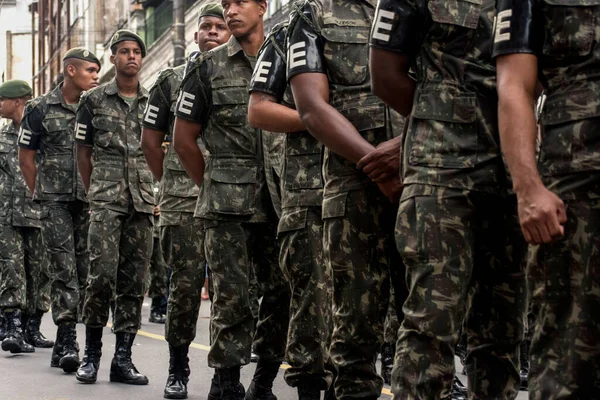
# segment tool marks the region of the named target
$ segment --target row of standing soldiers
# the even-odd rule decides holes
[[[110,299],[116,292],[114,325],[117,341],[110,379],[130,383],[148,383],[131,363],[131,346],[139,325],[144,280],[151,251],[152,175],[161,182],[161,245],[172,274],[166,334],[171,356],[165,398],[185,398],[189,369],[187,354],[194,330],[205,260],[211,266],[214,294],[208,362],[215,370],[208,399],[273,399],[271,387],[283,358],[291,365],[284,377],[302,400],[319,399],[322,392],[335,399],[377,399],[384,383],[375,369],[392,284],[400,327],[392,376],[394,399],[452,398],[455,347],[462,329],[467,335],[466,367],[470,397],[479,398],[515,398],[519,388],[519,349],[524,336],[528,300],[532,309],[529,390],[531,399],[600,397],[600,323],[595,310],[600,302],[600,264],[598,260],[599,200],[598,67],[600,0],[388,0],[304,0],[294,4],[289,23],[277,27],[264,39],[265,0],[222,0],[222,8],[206,6],[225,29],[211,27],[204,41],[202,17],[196,37],[199,45],[227,43],[193,56],[186,67],[163,70],[148,95],[136,80],[146,48],[138,36],[121,30],[110,41],[117,78],[69,101],[85,79],[75,73],[56,91],[27,104],[19,136],[21,169],[34,196],[48,190],[72,196],[61,201],[71,207],[79,175],[90,203],[89,269],[82,315],[86,328],[86,349],[76,379],[87,384],[96,380]],[[249,363],[251,348],[260,358],[248,391],[240,384],[240,366]],[[543,88],[547,103],[540,119],[542,148],[536,157],[537,127],[533,103]],[[41,200],[42,215],[67,215],[65,209]],[[256,310],[249,292],[255,275],[263,300]],[[40,151],[38,179],[28,178],[27,149],[31,165]],[[169,132],[175,141],[165,156],[159,146]],[[69,119],[62,116],[76,102]]]

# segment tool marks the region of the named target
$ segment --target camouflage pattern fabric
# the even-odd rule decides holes
[[[567,220],[565,227],[565,236],[557,243],[539,246],[539,258],[543,263],[537,266],[532,265],[528,272],[528,279],[534,279],[538,290],[532,301],[532,306],[537,310],[530,353],[529,391],[531,399],[586,398],[594,398],[599,394],[600,382],[600,351],[597,341],[600,334],[600,325],[595,317],[600,306],[599,292],[600,288],[600,264],[595,260],[598,249],[600,210],[600,201],[596,199],[587,200],[566,200]]]
[[[409,296],[404,305],[404,320],[400,329],[392,389],[396,399],[441,398],[449,395],[454,374],[454,351],[464,320],[468,339],[467,367],[470,391],[475,398],[515,398],[519,390],[518,349],[523,336],[524,316],[526,304],[524,266],[526,245],[522,237],[516,214],[516,200],[474,191],[415,185],[409,185],[405,190],[398,214],[396,230],[396,242],[406,266]]]
[[[24,309],[26,306],[26,276],[25,267],[22,261],[23,257],[23,240],[20,231],[10,225],[0,224],[0,237],[2,237],[3,244],[0,248],[0,308],[15,308]]]
[[[266,183],[277,218],[281,218],[282,208],[281,178],[283,167],[284,147],[285,135],[280,133],[275,133],[266,131],[262,131],[262,136],[264,160],[265,177]]]
[[[325,262],[332,271],[333,283],[333,331],[329,355],[339,374],[334,382],[337,399],[364,398],[377,398],[381,393],[383,382],[375,368],[375,361],[383,340],[383,325],[387,311],[389,292],[389,267],[401,264],[394,242],[393,228],[397,207],[392,206],[365,174],[350,162],[325,148],[323,160],[324,183],[322,213],[324,224],[324,250]],[[375,146],[394,137],[386,105],[371,93],[370,73],[368,65],[369,31],[375,10],[376,1],[328,1],[313,0],[299,3],[291,17],[288,38],[288,57],[292,56],[290,49],[302,41],[306,42],[306,54],[318,53],[322,67],[317,71],[302,70],[297,73],[316,72],[327,74],[329,80],[330,104],[355,126],[364,139]],[[310,152],[313,163],[320,158],[318,147],[313,147]],[[288,66],[289,76],[296,71]]]
[[[34,195],[34,199],[42,201],[73,201],[77,200],[87,202],[80,176],[77,169],[77,162],[75,152],[75,127],[76,105],[67,105],[62,94],[63,83],[50,92],[27,103],[24,111],[19,142],[19,146],[28,149],[37,149],[40,153],[40,161],[38,167]]]
[[[88,246],[90,253],[90,270],[86,290],[83,312],[83,321],[86,326],[95,327],[104,327],[108,321],[110,303],[114,295],[115,301],[114,324],[113,328],[115,332],[136,333],[140,326],[145,285],[148,275],[148,269],[152,252],[152,233],[153,217],[145,213],[136,212],[124,213],[107,209],[93,209],[90,218],[90,227],[88,239]]]
[[[389,304],[385,321],[384,326],[384,342],[395,346],[398,336],[398,331],[400,327],[401,322],[398,317],[395,296],[394,286],[391,284],[390,291]]]
[[[191,343],[196,335],[196,327],[201,301],[201,290],[204,282],[206,261],[204,255],[204,225],[201,219],[196,218],[191,214],[182,212],[177,223],[160,226],[160,241],[165,262],[171,270],[170,291],[167,308],[167,318],[165,326],[165,336],[168,343],[176,347]]]
[[[149,276],[148,297],[153,298],[162,298],[166,299],[167,295],[167,267],[165,263],[160,243],[160,236],[158,225],[158,218],[154,216],[153,241],[152,252],[149,270]]]
[[[50,273],[52,278],[51,291],[53,320],[57,324],[64,322],[77,322],[89,269],[89,253],[87,249],[87,241],[89,226],[89,205],[85,202],[77,200],[69,202],[61,201],[54,201],[42,202],[42,233],[50,262]]]
[[[92,160],[93,168],[88,196],[91,210],[106,209],[127,213],[131,211],[131,206],[138,212],[152,214],[155,205],[154,190],[154,179],[143,155],[140,144],[141,132],[141,121],[147,101],[148,92],[140,86],[138,90],[137,98],[130,104],[119,95],[115,79],[83,94],[78,108],[77,121],[78,125],[76,139],[79,144],[94,147]]]
[[[46,255],[42,240],[42,234],[40,228],[21,227],[17,227],[23,242],[23,254],[22,258],[25,268],[26,287],[25,292],[25,306],[21,310],[30,315],[34,314],[37,310],[48,311],[49,305],[48,299],[50,288],[49,281],[47,277],[48,272],[47,268]]]
[[[80,102],[77,118],[78,127],[76,139],[79,144],[93,147],[93,168],[88,196],[91,210],[88,243],[90,255],[90,268],[83,311],[83,320],[87,327],[104,327],[108,320],[109,304],[115,293],[114,332],[136,333],[140,325],[142,304],[153,243],[154,180],[142,152],[140,145],[142,116],[147,100],[147,91],[139,86],[136,98],[127,101],[120,96],[115,79],[85,93]]]
[[[211,334],[212,344],[208,357],[209,366],[216,368],[226,368],[248,364],[250,360],[251,347],[258,356],[267,361],[282,361],[284,357],[289,315],[289,286],[283,279],[277,261],[274,233],[274,227],[266,224],[243,223],[219,221],[205,221],[206,225],[205,245],[207,262],[210,266],[214,292],[213,306],[211,316]],[[252,309],[253,298],[249,293],[252,268],[254,269],[262,294],[256,329]]]
[[[326,367],[329,362],[329,345],[333,326],[332,319],[332,284],[331,271],[325,262],[323,252],[323,224],[320,207],[290,207],[283,210],[278,229],[278,235],[281,245],[279,260],[285,277],[291,288],[290,320],[286,353],[286,360],[291,367],[285,371],[284,379],[289,386],[296,387],[300,384],[310,384],[325,390],[332,384],[333,377]]]

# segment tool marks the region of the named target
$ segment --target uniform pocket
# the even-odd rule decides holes
[[[440,91],[430,91],[419,93],[414,104],[413,113],[408,129],[409,153],[409,164],[447,168],[473,168],[477,160],[478,130],[476,122],[476,116],[477,100],[475,94],[469,93],[452,92],[451,88],[440,88]]]
[[[332,218],[338,218],[346,216],[346,206],[348,195],[347,191],[346,193],[341,193],[324,198],[323,202],[322,211],[322,215],[323,219]]]
[[[596,41],[596,23],[598,11],[594,8],[600,4],[600,0],[543,0],[544,2],[542,15],[544,16],[545,30],[543,50],[544,54],[557,59],[567,59],[575,57],[580,57],[589,55],[592,51],[594,41]]]
[[[337,26],[331,25],[322,28],[321,33],[326,42],[324,46],[324,56],[328,64],[328,72],[330,80],[334,83],[345,85],[356,85],[366,82],[368,71],[369,27],[355,26]]]
[[[323,187],[322,174],[322,145],[307,132],[305,133],[295,133],[287,135],[285,142],[285,150],[286,154],[285,163],[285,172],[284,187],[289,190],[308,189],[319,189]]]
[[[124,175],[123,170],[115,168],[100,167],[93,169],[91,178],[90,189],[88,195],[89,202],[90,201],[111,202],[117,199],[122,190]]]
[[[72,155],[66,154],[60,155],[47,155],[43,160],[43,162],[40,167],[40,172],[38,175],[40,180],[39,185],[40,190],[44,193],[53,194],[70,194],[73,192],[74,162]]]
[[[119,119],[118,115],[114,115],[113,113],[99,109],[94,110],[95,115],[92,119],[92,125],[96,130],[94,137],[94,143],[101,147],[107,147],[111,141],[112,137],[118,129],[120,119]]]
[[[477,28],[479,19],[481,12],[481,6],[484,0],[433,0],[428,2],[428,8],[432,18],[436,23],[455,25],[471,29]]]
[[[219,125],[232,126],[242,126],[246,125],[247,118],[248,88],[248,82],[243,78],[238,80],[229,80],[225,82],[219,82],[212,88],[213,112],[213,119],[218,121]]]
[[[48,145],[61,147],[63,150],[72,149],[74,138],[73,131],[75,115],[63,114],[49,114],[45,116],[42,125],[49,135],[46,135],[45,140]]]
[[[138,170],[139,186],[141,196],[143,200],[150,204],[154,205],[156,204],[154,194],[154,180],[152,175],[149,171],[143,170]]]
[[[208,210],[215,213],[237,215],[250,215],[256,213],[256,196],[258,168],[255,164],[245,165],[218,165],[216,162],[209,174],[210,178],[208,193]]]
[[[308,208],[299,208],[292,211],[288,211],[284,212],[279,222],[278,227],[278,233],[288,232],[293,231],[300,230],[305,228],[307,223],[307,218]]]

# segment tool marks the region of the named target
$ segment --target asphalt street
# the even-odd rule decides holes
[[[148,400],[161,399],[168,372],[168,347],[164,339],[164,325],[153,324],[148,322],[150,300],[146,299],[144,306],[143,325],[137,337],[133,351],[133,360],[139,370],[148,376],[150,383],[146,386],[133,386],[108,382],[108,378],[111,358],[114,352],[114,337],[108,328],[104,328],[103,353],[97,384],[87,385],[78,383],[73,374],[64,374],[61,369],[49,368],[51,349],[36,349],[36,353],[24,355],[14,355],[0,351],[0,400],[7,400],[62,400],[95,399],[101,400],[140,399]],[[213,370],[207,366],[209,302],[203,302],[197,328],[197,335],[189,354],[192,373],[188,386],[189,400],[206,400],[210,385]],[[286,385],[283,379],[284,364],[274,385],[274,392],[280,400],[297,400],[296,391]],[[56,330],[50,315],[45,314],[42,324],[42,331],[46,337],[54,339]],[[242,368],[242,383],[247,387],[254,373],[255,363]],[[84,345],[84,326],[79,324],[77,330],[82,356]],[[391,393],[386,385],[380,399],[391,399]],[[520,392],[518,400],[527,400],[527,392]],[[462,372],[462,367],[457,362],[457,370]],[[466,377],[458,375],[464,382]]]

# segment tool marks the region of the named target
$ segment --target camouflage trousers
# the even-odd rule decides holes
[[[262,131],[265,176],[271,200],[275,211],[278,218],[281,218],[282,210],[281,177],[283,169],[284,146],[285,142],[285,134]]]
[[[326,268],[323,253],[323,223],[321,215],[321,207],[293,207],[284,209],[279,223],[278,234],[281,244],[279,262],[291,290],[290,318],[285,359],[291,367],[285,371],[284,378],[288,385],[296,387],[302,384],[310,384],[325,390],[331,385],[333,376],[326,366],[329,362],[328,346],[330,342],[332,327],[332,290],[331,271]]]
[[[399,310],[394,299],[396,299],[394,285],[391,285],[390,290],[390,296],[388,309],[384,325],[384,342],[395,346],[397,340],[400,324],[403,318],[399,318],[397,310],[402,313],[401,306]]]
[[[194,217],[192,213],[181,213],[181,219],[179,223],[160,227],[162,252],[166,263],[171,270],[170,290],[167,309],[167,316],[165,328],[167,342],[174,346],[179,346],[192,343],[196,335],[196,325],[200,309],[201,295],[201,290],[204,284],[206,260],[204,254],[204,229],[202,220]]]
[[[523,334],[526,298],[524,269],[526,246],[518,222],[516,211],[516,199],[469,191],[421,185],[410,185],[405,188],[399,210],[396,231],[396,242],[406,265],[409,296],[404,305],[404,320],[401,325],[392,380],[393,399],[438,399],[450,395],[452,382],[455,371],[454,350],[464,323],[468,339],[467,365],[470,396],[485,399],[514,399],[519,392],[518,353]]]
[[[289,318],[289,286],[284,280],[277,262],[277,250],[274,227],[266,223],[247,223],[223,221],[205,220],[206,227],[205,244],[206,257],[211,270],[214,297],[211,316],[211,348],[208,355],[208,366],[215,368],[226,368],[249,364],[252,349],[261,359],[268,361],[281,361],[284,357]],[[249,293],[251,274],[253,267],[262,296],[256,326],[251,304],[253,300]]]
[[[559,242],[538,246],[538,265],[528,270],[528,279],[532,280],[536,289],[533,302],[538,311],[530,350],[531,362],[529,376],[529,389],[530,399],[596,399],[600,397],[600,199],[586,200],[566,200],[567,222],[564,227],[565,235]]]
[[[34,314],[37,310],[47,312],[49,308],[49,283],[47,266],[40,228],[20,227],[15,227],[7,225],[0,225],[0,238],[2,238],[2,245],[0,245],[0,308],[18,308],[27,314]]]
[[[166,301],[167,293],[167,268],[161,247],[160,240],[158,237],[153,237],[153,243],[152,252],[149,270],[149,276],[148,297],[153,299],[158,298],[164,298]]]
[[[114,296],[115,304],[113,331],[117,332],[136,333],[140,326],[143,298],[153,244],[152,236],[153,222],[152,215],[133,211],[126,213],[100,208],[91,210],[88,246],[90,253],[90,267],[83,310],[83,321],[86,326],[95,327],[105,327],[108,321],[110,303]]]
[[[49,258],[51,279],[52,316],[56,325],[62,322],[77,322],[83,301],[82,297],[84,293],[89,269],[89,253],[87,249],[87,241],[89,226],[89,204],[79,201],[71,202],[43,202],[41,206],[42,210],[42,234]]]
[[[364,189],[325,197],[323,204],[324,232],[324,251],[326,263],[332,269],[333,283],[333,330],[330,352],[331,359],[338,373],[335,383],[336,399],[375,398],[381,394],[383,380],[377,373],[375,364],[383,339],[383,326],[387,312],[390,280],[389,275],[390,268],[402,265],[394,243],[394,220],[397,208],[389,203],[376,186],[371,185]]]

